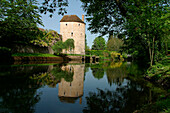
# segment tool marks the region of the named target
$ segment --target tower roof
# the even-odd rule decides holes
[[[86,24],[76,15],[64,15],[62,19],[61,18],[60,22],[78,22]]]

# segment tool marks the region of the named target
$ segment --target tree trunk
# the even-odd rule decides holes
[[[148,46],[149,46],[149,55],[150,55],[150,66],[152,66],[153,65],[153,60],[154,60],[154,49],[156,49],[154,47],[155,46],[155,37],[153,37],[153,39],[152,39],[152,45],[151,45],[151,42],[148,42]],[[152,46],[152,47],[151,47]]]

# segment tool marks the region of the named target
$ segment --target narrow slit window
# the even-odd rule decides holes
[[[71,32],[71,36],[73,36],[73,32]]]
[[[67,27],[67,24],[66,25]]]

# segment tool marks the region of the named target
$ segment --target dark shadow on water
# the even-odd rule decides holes
[[[128,81],[127,84],[128,85],[120,85],[115,91],[107,90],[108,89],[104,90],[98,89],[98,93],[92,92],[89,93],[89,96],[86,97],[87,101],[87,108],[86,106],[83,110],[84,113],[132,113],[143,105],[149,103],[149,98],[150,100],[149,93],[149,89],[145,87],[143,87],[136,83],[132,81]]]

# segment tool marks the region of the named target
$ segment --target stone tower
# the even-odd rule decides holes
[[[82,15],[82,21],[78,16],[74,15],[65,15],[60,21],[60,33],[62,36],[62,41],[64,42],[68,39],[74,39],[74,43],[75,47],[74,50],[70,50],[66,52],[69,54],[78,54],[85,55],[85,30],[84,15]],[[63,49],[63,53],[66,53],[65,49],[64,51]]]

